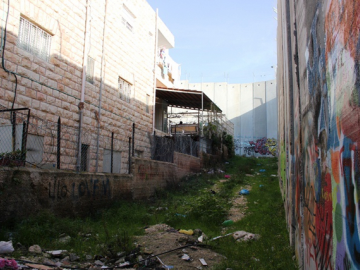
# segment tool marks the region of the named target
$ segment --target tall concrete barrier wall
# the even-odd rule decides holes
[[[276,80],[257,82],[251,83],[235,84],[207,82],[203,83],[190,83],[186,80],[180,82],[180,88],[202,91],[213,100],[226,116],[234,125],[234,142],[236,155],[257,156],[269,156],[267,157],[277,156],[277,114],[278,108],[276,86]]]
[[[360,0],[344,0],[304,1],[278,0],[278,69],[277,73],[279,169],[280,183],[286,211],[286,216],[291,242],[295,247],[297,259],[302,269],[360,269],[360,149]]]

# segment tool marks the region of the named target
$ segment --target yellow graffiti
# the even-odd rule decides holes
[[[272,138],[268,138],[265,144],[265,145],[268,149],[269,152],[274,156],[276,156],[277,152],[277,143],[276,139]]]

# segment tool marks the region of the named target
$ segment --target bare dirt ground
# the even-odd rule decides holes
[[[197,236],[188,235],[180,233],[174,229],[165,224],[158,224],[146,229],[146,234],[142,236],[137,237],[137,243],[141,245],[143,253],[151,253],[151,255],[159,254],[170,251],[169,253],[158,256],[165,265],[172,266],[176,269],[205,269],[203,268],[211,269],[214,265],[219,263],[225,257],[205,247],[195,245],[193,246],[187,246],[194,244],[197,240]],[[182,258],[185,254],[189,256],[191,260],[183,260]],[[200,261],[200,259],[204,259],[208,266],[204,266]]]
[[[211,269],[216,264],[220,263],[225,257],[205,247],[197,246],[186,246],[196,243],[198,236],[192,236],[180,233],[174,229],[165,224],[157,224],[146,229],[146,235],[136,237],[137,243],[142,246],[142,253],[154,255],[170,251],[171,252],[158,256],[162,262],[166,265],[175,267],[172,269]],[[246,196],[238,194],[238,191],[232,200],[232,205],[227,218],[233,220],[234,222],[238,221],[244,217],[245,213],[247,201]],[[219,188],[217,184],[212,187],[213,191],[218,192]],[[186,254],[191,258],[188,261],[181,259]],[[247,185],[239,189],[246,189],[251,190],[251,186]],[[204,259],[208,266],[204,266],[200,261],[200,259]],[[225,179],[219,181],[222,183],[229,180]]]

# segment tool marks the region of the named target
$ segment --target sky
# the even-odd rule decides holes
[[[277,25],[276,14],[273,9],[276,5],[276,0],[152,0],[147,0],[154,10],[158,9],[159,16],[175,37],[175,48],[169,49],[169,54],[173,60],[181,65],[181,80],[188,80],[192,83],[205,82],[216,82],[243,83],[275,79],[276,61],[276,33]]]

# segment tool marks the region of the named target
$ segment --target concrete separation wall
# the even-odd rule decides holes
[[[278,0],[278,68],[277,77],[279,109],[279,132],[278,130],[280,184],[285,205],[287,223],[292,244],[294,244],[299,264],[303,269],[360,269],[360,132],[360,0],[348,0],[300,1]]]
[[[176,153],[174,158],[175,163],[162,162],[146,159],[134,158],[132,162],[132,174],[86,173],[88,172],[77,173],[69,171],[34,169],[36,168],[1,168],[0,177],[0,223],[15,218],[25,218],[35,214],[44,209],[48,209],[61,216],[82,216],[92,214],[102,208],[106,207],[119,200],[134,200],[147,199],[154,195],[155,189],[164,189],[167,185],[179,182],[181,177],[200,170],[200,159],[192,156]]]

